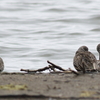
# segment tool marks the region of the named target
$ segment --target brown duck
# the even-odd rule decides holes
[[[99,60],[97,60],[97,62],[99,66],[100,67],[100,44],[97,45],[97,50],[99,54]],[[99,68],[100,69],[100,68]]]
[[[1,73],[4,69],[4,63],[1,57],[0,60],[0,71]]]
[[[84,46],[81,46],[76,52],[75,56],[73,60],[73,64],[76,70],[79,71],[86,72],[91,70],[95,70],[98,69],[97,60],[95,56],[90,52],[88,51],[88,47]]]

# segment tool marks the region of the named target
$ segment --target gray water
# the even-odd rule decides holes
[[[46,61],[49,60],[58,65],[66,69],[70,67],[70,68],[74,69],[73,64],[73,59],[75,52],[80,46],[84,45],[88,46],[91,52],[95,54],[98,59],[98,54],[96,50],[96,47],[99,42],[100,44],[100,0],[0,0],[0,55],[3,59],[5,64],[5,70],[3,71],[10,72],[19,72],[21,68],[26,69],[36,69],[44,67],[48,65]]]

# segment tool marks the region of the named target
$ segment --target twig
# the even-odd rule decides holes
[[[61,67],[56,65],[49,61],[46,61],[53,66],[53,67],[63,71],[67,71],[65,69],[61,68]]]
[[[55,72],[56,71],[54,67],[52,65],[48,65],[50,69],[54,71]]]
[[[49,65],[46,67],[35,70],[23,69],[19,70],[22,71],[24,71],[28,73],[34,73],[41,72],[47,70],[49,70],[51,74],[52,73],[73,73],[77,75],[79,75],[79,73],[69,68],[69,70],[66,70],[61,67],[56,65],[53,63],[49,61],[46,61],[51,65]],[[54,69],[57,69],[61,71],[57,71]],[[51,72],[51,70],[52,70],[52,71]]]
[[[75,74],[78,75],[79,75],[81,74],[75,71],[70,68],[69,67],[69,71],[70,71]]]
[[[49,67],[45,67],[43,68],[42,68],[35,70],[23,69],[19,70],[21,71],[30,72],[35,72],[33,73],[44,71],[48,69],[49,69]]]

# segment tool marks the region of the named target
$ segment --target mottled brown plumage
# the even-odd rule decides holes
[[[100,44],[97,45],[97,50],[99,54],[99,61],[100,59]]]
[[[97,60],[97,62],[99,66],[99,71],[100,69],[100,44],[97,45],[97,50],[99,54],[99,60]]]
[[[0,71],[1,73],[4,69],[4,63],[1,57],[0,60]]]
[[[100,70],[100,60],[97,60],[97,64],[98,64]]]
[[[73,64],[76,70],[79,71],[84,71],[85,72],[89,70],[96,70],[98,68],[97,61],[96,57],[90,52],[89,52],[87,47],[85,46],[81,46],[76,52],[73,62]]]

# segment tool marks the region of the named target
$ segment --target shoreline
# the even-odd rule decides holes
[[[81,99],[83,100],[87,98],[90,99],[92,98],[96,99],[100,99],[100,95],[99,97],[100,91],[100,73],[86,74],[77,76],[73,74],[57,73],[56,74],[50,73],[38,73],[34,74],[20,73],[5,73],[5,72],[0,74],[0,98],[5,98],[6,100],[6,97],[10,98],[14,98],[19,97],[19,100],[22,98],[26,97],[27,99],[32,98],[40,99],[40,98],[45,100],[49,100],[49,98],[54,98],[58,100],[58,99],[62,100],[63,98],[66,99],[72,100],[73,97],[73,100],[77,99]],[[25,98],[24,100],[26,100]]]

